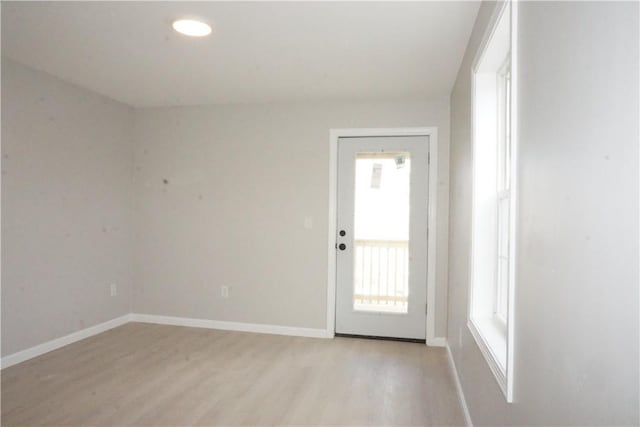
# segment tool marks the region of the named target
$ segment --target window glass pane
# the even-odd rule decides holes
[[[510,59],[508,57],[504,64],[496,74],[497,136],[497,172],[498,176],[497,187],[498,191],[506,190],[510,188],[510,159],[511,155],[510,142],[510,98],[511,94],[510,79]]]
[[[510,189],[511,159],[511,82],[510,69],[505,76],[505,114],[504,112],[505,120],[505,168],[504,189]]]
[[[356,157],[355,180],[354,265],[353,308],[357,311],[408,313],[409,273],[409,237],[410,187],[411,159],[408,152],[395,153],[358,153]]]
[[[506,195],[502,195],[498,200],[498,257],[509,257],[509,220],[510,198]]]
[[[507,259],[498,258],[498,262],[497,281],[496,304],[496,308],[495,313],[504,320],[506,317],[507,295],[507,287],[509,275],[509,263]]]
[[[498,200],[498,237],[496,283],[496,292],[495,313],[505,320],[506,315],[507,293],[509,277],[509,238],[510,232],[509,228],[510,198],[507,193],[502,193]]]

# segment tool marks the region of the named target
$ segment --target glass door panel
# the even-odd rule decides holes
[[[409,297],[409,236],[411,159],[409,152],[379,152],[373,153],[361,152],[356,154],[355,165],[354,236],[353,309],[357,311],[396,313],[407,313]]]

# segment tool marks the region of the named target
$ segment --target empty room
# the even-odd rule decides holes
[[[1,5],[1,425],[18,426],[639,426],[640,418],[640,1],[510,1],[198,1],[3,1]]]

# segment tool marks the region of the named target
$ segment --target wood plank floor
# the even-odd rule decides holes
[[[125,325],[3,370],[1,374],[2,396],[2,426],[35,425],[93,426],[264,425],[464,425],[464,419],[447,363],[445,350],[412,343],[346,338],[330,340],[244,333],[136,323]]]

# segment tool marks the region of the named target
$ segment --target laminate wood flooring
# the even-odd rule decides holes
[[[136,323],[125,325],[5,369],[1,373],[2,399],[2,426],[29,426],[34,425],[81,426],[284,425],[316,426],[329,425],[394,425],[453,426],[464,425],[464,419],[447,362],[446,350],[413,343],[348,338],[320,339],[270,335]]]

